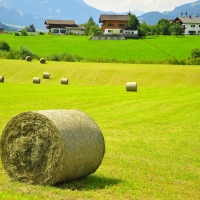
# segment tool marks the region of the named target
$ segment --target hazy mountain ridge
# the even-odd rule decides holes
[[[148,24],[153,25],[157,23],[161,18],[172,19],[177,18],[175,17],[181,16],[181,13],[183,13],[183,16],[186,16],[185,12],[186,13],[187,11],[187,16],[200,16],[200,0],[197,1],[192,3],[190,3],[184,4],[174,8],[174,10],[166,12],[160,13],[162,12],[149,12],[142,15],[137,18],[142,22],[146,22]]]
[[[29,1],[19,0],[18,1],[14,0],[0,0],[0,22],[6,24],[11,24],[21,26],[28,26],[32,24],[38,29],[45,29],[44,23],[45,19],[64,19],[75,20],[78,24],[86,23],[91,15],[96,23],[98,23],[100,14],[112,14],[110,13],[120,14],[112,11],[108,12],[105,12],[97,9],[87,4],[82,0],[68,0],[67,2],[63,0],[56,0],[58,1],[50,0],[33,0]],[[160,13],[162,12],[151,12],[145,13],[141,11],[130,11],[137,16],[140,15],[138,18],[141,22],[145,22],[148,24],[155,24],[162,18],[173,19],[176,17],[181,15],[181,12],[185,13],[187,11],[188,15],[193,15],[200,16],[200,0],[198,1],[178,6],[172,11],[166,12]]]

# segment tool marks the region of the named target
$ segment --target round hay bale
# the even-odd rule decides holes
[[[96,171],[100,165],[104,156],[105,148],[104,138],[100,129],[93,119],[85,113],[75,110],[44,110],[40,111],[35,111],[25,112],[13,117],[7,124],[3,131],[0,145],[2,163],[4,168],[12,180],[23,182],[30,184],[53,185],[78,179],[86,176]]]
[[[135,82],[127,82],[126,85],[126,91],[132,91],[137,92],[137,83]]]
[[[32,57],[30,56],[26,56],[25,60],[30,62],[32,59]]]
[[[40,78],[38,77],[33,77],[33,83],[40,84]]]
[[[40,61],[41,64],[45,64],[46,62],[47,61],[43,58],[41,58]]]
[[[68,84],[68,79],[66,78],[61,78],[61,84]]]
[[[4,76],[0,76],[0,82],[4,82]]]
[[[45,79],[49,79],[50,77],[50,73],[46,72],[43,73],[43,78]]]

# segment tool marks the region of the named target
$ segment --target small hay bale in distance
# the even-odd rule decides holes
[[[32,59],[32,57],[30,56],[26,56],[25,60],[30,62]]]
[[[137,83],[135,82],[127,82],[126,85],[126,91],[138,92],[137,91]]]
[[[44,80],[45,79],[49,79],[50,77],[50,73],[48,72],[44,72],[43,75]]]
[[[101,163],[105,152],[105,146],[103,134],[98,126],[92,118],[82,111],[74,110],[42,110],[40,111],[33,111],[21,113],[13,117],[7,124],[2,133],[0,146],[2,163],[5,170],[12,180],[30,184],[49,185],[55,185],[59,183],[72,181],[89,175],[97,170]]]
[[[4,82],[4,76],[0,76],[0,82]]]
[[[40,62],[41,64],[45,64],[46,62],[45,58],[40,58]]]
[[[66,78],[61,78],[61,84],[68,84],[68,79]]]
[[[33,77],[33,83],[38,84],[40,84],[40,78],[38,77]]]

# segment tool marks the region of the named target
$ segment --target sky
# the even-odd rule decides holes
[[[172,11],[175,7],[188,3],[190,3],[198,1],[199,0],[122,0],[82,0],[89,5],[98,9],[98,10],[107,11],[122,12],[126,12],[130,11],[137,10],[145,12],[156,11],[162,12],[167,11]]]

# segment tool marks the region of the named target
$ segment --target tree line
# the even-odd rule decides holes
[[[128,15],[129,15],[130,20],[128,22],[128,27],[133,27],[133,29],[138,29],[138,33],[140,37],[145,37],[149,35],[178,35],[176,36],[183,34],[184,30],[180,25],[180,24],[175,22],[171,24],[168,19],[165,19],[163,18],[158,21],[156,25],[149,25],[145,22],[140,23],[137,17],[129,11]],[[90,17],[88,21],[89,22],[87,22],[83,24],[85,28],[85,35],[91,35],[91,36],[95,35],[99,35],[103,34],[103,32],[99,26],[99,25],[95,23],[92,17]]]
[[[158,21],[156,25],[149,25],[145,22],[140,23],[137,17],[129,11],[128,14],[130,19],[127,24],[129,28],[130,27],[133,27],[133,29],[138,29],[139,38],[140,37],[145,37],[149,35],[178,35],[176,36],[183,34],[184,30],[180,25],[180,24],[175,22],[171,24],[170,23],[168,19],[165,19],[163,18]],[[87,36],[101,35],[104,33],[103,32],[99,25],[95,23],[95,22],[91,16],[88,21],[86,23],[80,24],[83,25],[85,28],[85,32],[83,33]],[[26,32],[36,32],[36,30],[33,24],[29,25],[31,26],[26,26],[25,28],[21,30],[21,34],[25,36],[29,34]],[[1,26],[2,26],[1,22],[0,25]]]

